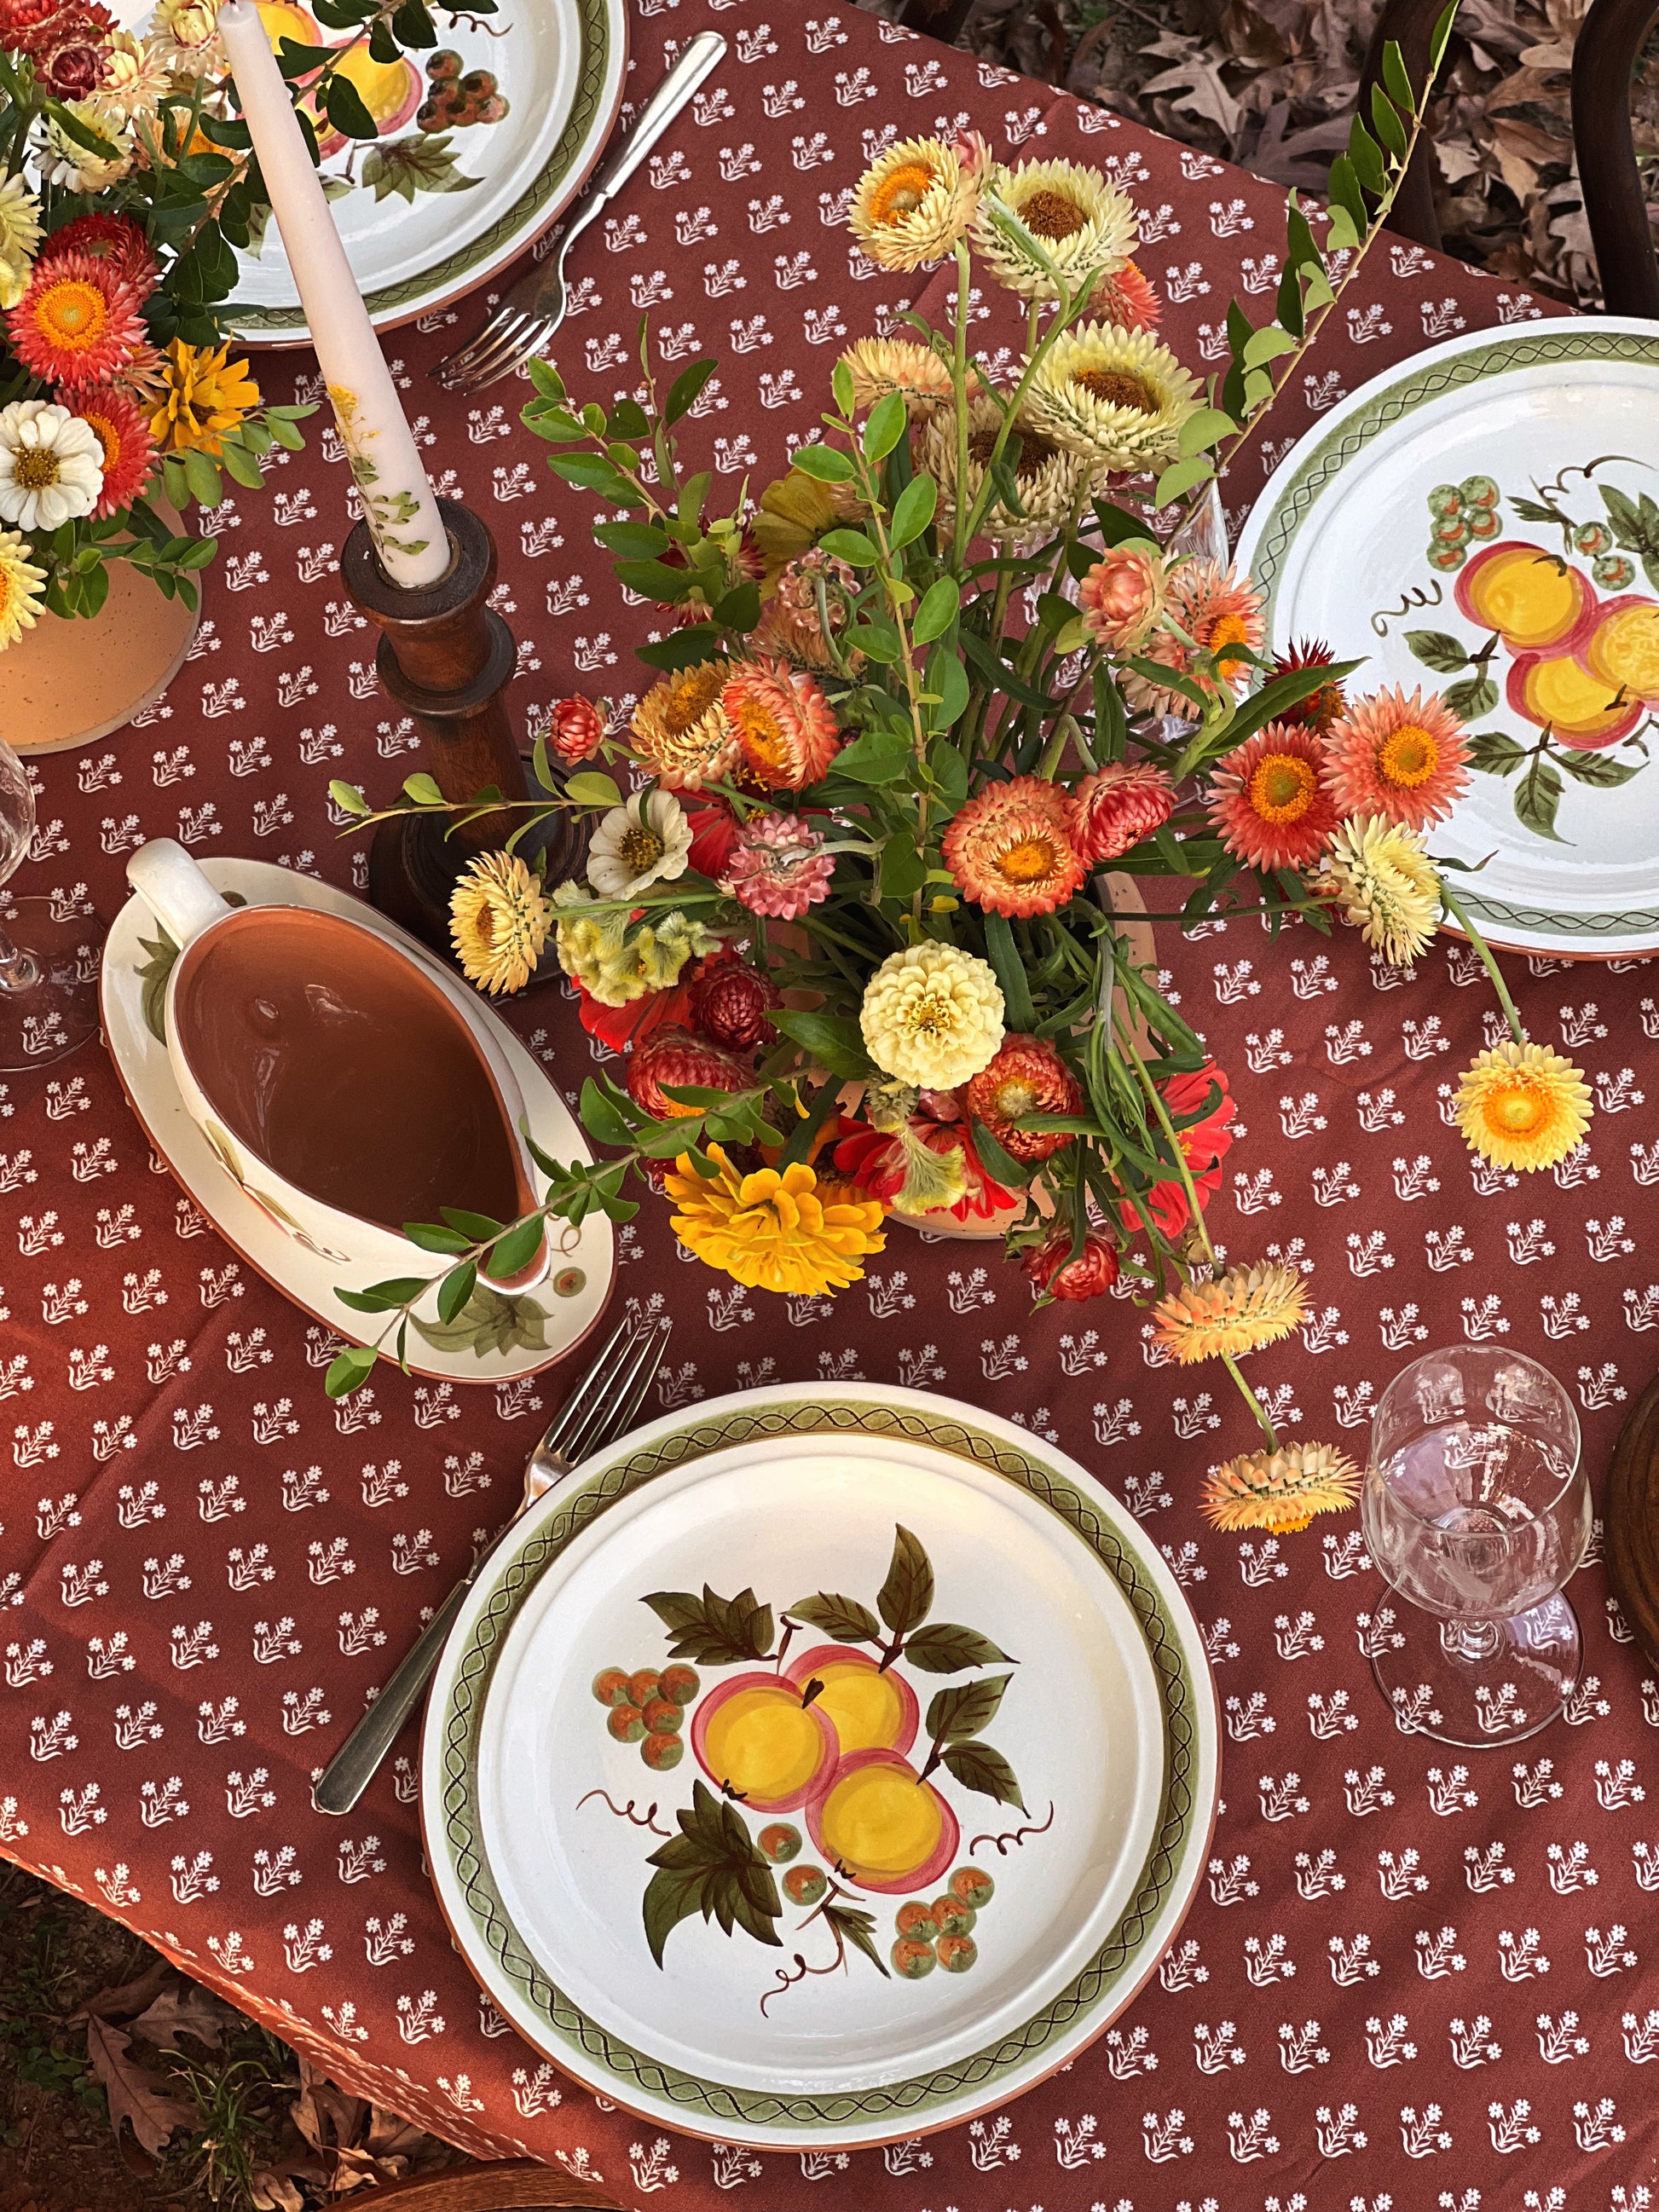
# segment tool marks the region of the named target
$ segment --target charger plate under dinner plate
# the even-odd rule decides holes
[[[472,1591],[439,1662],[426,1715],[421,1800],[428,1862],[458,1946],[495,2003],[527,2039],[595,2093],[658,2123],[731,2144],[835,2150],[910,2136],[1000,2104],[1070,2058],[1121,2012],[1174,1936],[1205,1864],[1218,1776],[1215,1697],[1196,1622],[1146,1532],[1072,1460],[1030,1432],[951,1401],[897,1388],[807,1383],[736,1395],[666,1416],[626,1438],[533,1506]]]
[[[1431,852],[1479,872],[1453,878],[1459,897],[1491,942],[1555,957],[1635,957],[1659,943],[1659,334],[1652,323],[1605,318],[1539,320],[1454,338],[1391,368],[1329,410],[1278,467],[1247,522],[1237,557],[1266,590],[1269,647],[1323,638],[1342,659],[1366,656],[1351,686],[1444,690],[1470,731],[1472,787],[1428,840]]]
[[[343,70],[380,131],[372,143],[323,138],[322,172],[357,283],[377,328],[388,328],[424,315],[483,286],[532,243],[572,200],[599,158],[617,118],[627,64],[627,12],[622,0],[501,0],[494,15],[445,16],[436,48],[402,52],[385,65],[374,61],[361,35],[322,27],[302,0],[259,0],[269,37],[307,46],[349,46]],[[302,344],[309,334],[290,268],[273,225],[255,252],[239,252],[236,289],[221,313],[245,343]]]
[[[333,1295],[337,1287],[362,1289],[376,1270],[341,1265],[304,1247],[278,1228],[226,1170],[184,1107],[167,1054],[146,1019],[144,970],[161,932],[144,901],[134,895],[123,908],[105,941],[100,1002],[106,1041],[126,1096],[145,1133],[185,1194],[245,1261],[291,1300],[342,1338],[362,1343],[368,1317],[350,1313]],[[495,1349],[503,1316],[476,1300],[440,1343],[410,1328],[407,1363],[416,1374],[448,1382],[510,1383],[563,1359],[598,1323],[605,1310],[615,1273],[614,1238],[609,1221],[590,1217],[556,1261],[553,1279],[516,1303],[518,1327]],[[422,963],[474,1024],[487,1024],[520,1085],[531,1135],[558,1159],[592,1158],[584,1138],[550,1078],[509,1028],[423,947],[363,902],[295,871],[246,859],[204,858],[201,870],[222,895],[252,904],[282,904],[338,915],[374,932]],[[437,1323],[434,1300],[418,1309],[429,1325]]]

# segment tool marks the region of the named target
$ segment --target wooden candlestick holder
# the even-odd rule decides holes
[[[447,800],[464,804],[492,786],[508,801],[530,796],[523,758],[508,721],[502,695],[516,671],[516,647],[506,622],[486,604],[498,568],[495,542],[485,523],[464,505],[441,499],[437,502],[454,553],[448,572],[429,588],[409,589],[392,583],[381,566],[365,522],[358,521],[345,539],[340,571],[355,605],[381,630],[375,665],[382,689],[420,727],[424,741],[421,762]],[[450,955],[449,902],[454,883],[477,853],[499,847],[524,822],[524,814],[500,810],[458,826],[453,817],[414,813],[381,823],[375,833],[369,857],[368,893],[372,904],[437,951]],[[561,813],[523,836],[516,850],[530,863],[544,850],[549,884],[560,882],[580,865],[582,838]]]

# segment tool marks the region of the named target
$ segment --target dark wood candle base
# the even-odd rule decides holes
[[[516,647],[507,624],[486,604],[496,574],[496,546],[484,521],[458,502],[437,501],[454,553],[448,572],[431,586],[410,591],[387,578],[364,522],[356,523],[345,540],[340,572],[356,606],[381,629],[375,665],[382,690],[420,727],[424,740],[419,765],[433,776],[446,799],[463,805],[491,787],[510,801],[531,795],[526,768],[507,715],[503,695],[516,670]],[[369,858],[368,893],[374,905],[434,949],[450,954],[449,900],[455,882],[477,853],[499,848],[524,820],[523,812],[501,810],[458,826],[454,817],[415,815],[380,824]],[[562,815],[525,836],[517,848],[527,861],[545,851],[548,882],[556,884],[580,866],[583,840]]]
[[[1604,1548],[1609,1582],[1637,1643],[1650,1663],[1659,1668],[1659,1377],[1655,1377],[1638,1401],[1621,1431],[1610,1466],[1604,1506]]]

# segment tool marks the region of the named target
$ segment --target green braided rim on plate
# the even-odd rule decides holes
[[[363,295],[370,314],[391,313],[447,291],[467,273],[535,228],[537,219],[578,161],[598,112],[611,52],[612,26],[608,0],[574,0],[581,45],[581,61],[570,114],[543,168],[513,204],[483,231],[466,238],[448,256],[407,279]],[[307,327],[302,307],[259,307],[233,297],[218,310],[226,322],[244,332],[298,333]]]
[[[1659,331],[1651,339],[1629,332],[1601,333],[1576,323],[1565,331],[1536,327],[1522,334],[1502,336],[1423,368],[1405,368],[1399,377],[1376,392],[1366,405],[1334,427],[1308,455],[1278,496],[1252,563],[1253,579],[1264,590],[1269,635],[1283,561],[1303,521],[1343,467],[1384,431],[1429,401],[1499,375],[1534,367],[1598,362],[1632,364],[1659,370]],[[1569,914],[1515,905],[1492,896],[1471,877],[1460,881],[1459,896],[1478,921],[1589,939],[1659,930],[1659,908]]]
[[[641,2092],[706,2120],[812,2130],[916,2116],[996,2081],[1039,2055],[1080,2017],[1100,2005],[1133,1970],[1187,1854],[1203,1846],[1204,1820],[1195,1815],[1193,1781],[1199,1753],[1198,1698],[1177,1633],[1157,1587],[1119,1533],[1073,1484],[1016,1446],[951,1418],[929,1419],[913,1410],[835,1401],[804,1404],[762,1402],[681,1430],[652,1446],[611,1462],[574,1492],[505,1567],[462,1652],[447,1696],[443,1741],[443,1833],[474,1929],[556,2043],[578,2050],[615,2077],[620,2100]],[[1163,1706],[1167,1752],[1164,1788],[1157,1826],[1133,1894],[1101,1948],[1072,1983],[1020,2029],[945,2067],[906,2081],[826,2097],[781,2096],[690,2077],[635,2050],[586,2018],[520,1948],[488,1867],[478,1826],[475,1790],[477,1739],[489,1680],[519,1602],[566,1546],[609,1507],[671,1468],[756,1438],[853,1431],[921,1442],[998,1473],[1058,1513],[1116,1580],[1144,1632]]]

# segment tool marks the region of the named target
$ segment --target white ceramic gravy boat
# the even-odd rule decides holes
[[[319,1255],[379,1277],[436,1273],[441,1262],[400,1234],[404,1222],[437,1222],[445,1206],[508,1223],[537,1204],[531,1162],[519,1131],[525,1102],[502,1053],[469,1006],[465,988],[374,932],[334,914],[283,905],[229,906],[179,844],[164,838],[144,844],[128,860],[128,880],[179,947],[164,1001],[167,1050],[182,1101],[228,1174],[276,1226]],[[532,1261],[508,1279],[483,1278],[497,1291],[522,1291],[544,1279],[550,1263],[545,1238]]]

